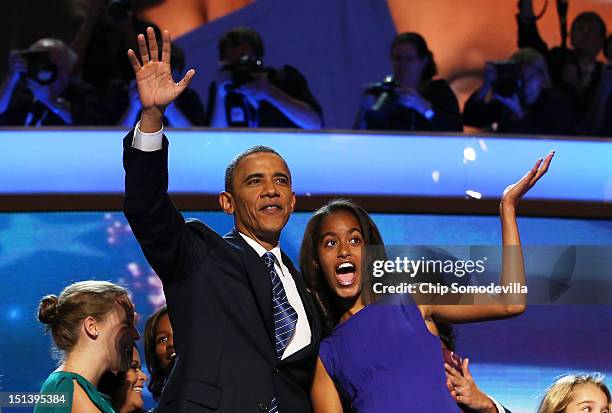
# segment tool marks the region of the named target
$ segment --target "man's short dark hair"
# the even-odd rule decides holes
[[[421,59],[427,58],[428,61],[426,66],[423,70],[421,77],[421,82],[425,82],[430,80],[438,73],[436,64],[433,56],[433,52],[429,49],[425,39],[419,33],[413,32],[408,32],[397,34],[392,43],[390,51],[392,56],[393,51],[398,44],[409,44],[413,46],[417,52],[417,56]]]
[[[235,172],[240,162],[246,157],[253,154],[258,153],[269,153],[273,154],[277,156],[286,164],[287,164],[283,157],[276,151],[272,148],[266,146],[258,145],[245,150],[234,157],[231,162],[227,166],[225,172],[225,191],[233,194],[233,184]]]
[[[220,39],[218,43],[219,60],[224,61],[226,58],[228,49],[239,46],[246,43],[252,48],[257,59],[262,59],[264,54],[264,48],[263,41],[259,33],[254,29],[242,27],[238,27],[226,32]]]
[[[587,11],[579,14],[573,21],[570,29],[572,32],[575,30],[576,24],[581,22],[588,23],[595,23],[599,28],[601,35],[602,39],[605,39],[607,32],[607,27],[604,20],[596,13],[591,11]]]

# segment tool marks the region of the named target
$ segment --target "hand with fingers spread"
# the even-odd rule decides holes
[[[139,95],[142,106],[141,128],[142,132],[153,132],[161,128],[163,114],[167,106],[177,98],[188,86],[195,73],[193,69],[189,70],[181,81],[177,82],[173,80],[170,62],[171,44],[169,31],[164,31],[162,35],[162,48],[160,61],[157,40],[153,29],[148,27],[146,41],[144,35],[140,34],[137,39],[141,62],[132,49],[128,50],[128,57],[134,71]]]
[[[524,175],[519,181],[509,186],[504,190],[502,198],[502,205],[510,207],[515,207],[522,198],[537,182],[548,170],[550,164],[555,153],[553,150],[546,157],[545,159],[540,158],[531,170]]]
[[[445,363],[445,367],[447,379],[447,386],[451,395],[456,402],[462,406],[466,407],[471,411],[483,413],[492,413],[497,412],[497,408],[490,398],[478,388],[469,370],[469,359],[465,358],[461,366],[461,372]]]

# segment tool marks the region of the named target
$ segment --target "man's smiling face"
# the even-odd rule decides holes
[[[256,152],[241,159],[234,172],[232,192],[222,194],[221,203],[223,210],[227,213],[233,214],[236,228],[241,232],[257,241],[264,246],[274,247],[277,243],[281,231],[288,221],[295,205],[295,195],[292,189],[290,172],[284,160],[275,154],[266,152]]]

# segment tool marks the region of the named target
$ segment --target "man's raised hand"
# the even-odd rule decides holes
[[[165,108],[179,96],[187,87],[195,74],[195,69],[189,70],[181,81],[177,83],[173,80],[170,62],[171,46],[170,35],[168,31],[163,31],[161,61],[159,59],[158,45],[154,30],[150,26],[147,30],[147,39],[143,34],[138,35],[137,41],[140,55],[140,61],[132,49],[128,49],[128,57],[134,71],[139,95],[143,110],[141,121],[141,130],[146,133],[151,130],[143,130],[142,126],[152,120],[151,126],[156,126],[159,120],[159,127],[155,130],[161,129],[161,122]]]

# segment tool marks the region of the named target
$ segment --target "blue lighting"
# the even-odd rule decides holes
[[[7,317],[9,321],[16,321],[20,319],[21,317],[21,311],[19,308],[13,307],[11,308],[9,308],[7,312]]]
[[[557,151],[552,172],[526,196],[532,198],[600,201],[612,201],[612,144],[608,141],[564,140],[461,135],[451,136],[305,132],[233,131],[213,131],[202,129],[169,131],[170,149],[170,191],[177,192],[217,193],[223,189],[223,172],[227,163],[239,152],[254,145],[268,145],[278,150],[286,159],[292,171],[295,190],[300,195],[342,194],[463,197],[467,194],[478,194],[483,198],[498,197],[509,183],[514,182],[532,167],[538,157],[544,156],[552,149]],[[122,140],[125,130],[0,130],[0,142],[3,148],[0,165],[0,193],[119,193],[123,191]]]

